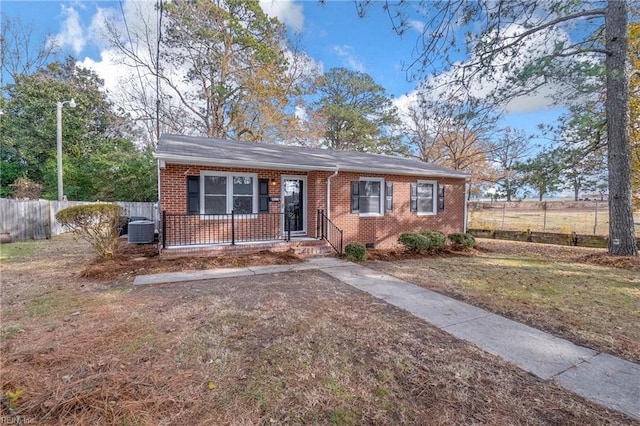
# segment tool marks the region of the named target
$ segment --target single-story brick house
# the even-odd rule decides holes
[[[159,167],[159,207],[161,214],[161,242],[164,248],[223,245],[245,242],[326,238],[338,250],[336,239],[339,233],[345,245],[351,242],[360,242],[374,248],[389,248],[397,245],[398,236],[405,231],[439,230],[445,233],[464,232],[466,223],[466,182],[468,175],[459,171],[411,159],[372,154],[272,144],[266,144],[167,134],[160,139],[155,154]]]

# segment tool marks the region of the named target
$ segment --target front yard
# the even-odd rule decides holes
[[[640,261],[601,256],[605,250],[481,239],[479,243],[480,253],[463,257],[434,256],[396,261],[372,261],[368,266],[402,279],[456,298],[562,337],[575,343],[618,356],[634,362],[640,362]],[[620,267],[602,266],[608,263],[620,263]]]
[[[107,279],[79,277],[92,255],[85,245],[65,237],[47,241],[2,246],[1,378],[2,396],[7,403],[18,393],[15,413],[40,424],[117,424],[124,425],[201,424],[523,424],[532,425],[635,424],[634,420],[586,401],[550,383],[543,383],[509,364],[456,339],[410,315],[316,271],[133,288],[131,271],[143,264],[152,269],[149,259],[133,258]],[[430,258],[389,263],[376,262],[371,265],[408,274],[410,261],[415,269],[429,264],[430,283],[440,281],[443,289],[452,293],[454,264],[469,264],[480,276],[501,268],[512,256],[494,251],[478,256]],[[623,269],[599,268],[593,274],[607,273],[607,282],[620,275],[638,298],[637,275],[627,275]],[[173,260],[177,268],[200,267],[217,263],[212,259]],[[512,275],[518,273],[520,265],[506,264]],[[637,311],[626,327],[638,326]],[[488,269],[479,270],[477,266],[486,256]],[[529,299],[531,312],[536,297]],[[294,261],[281,259],[268,262]]]

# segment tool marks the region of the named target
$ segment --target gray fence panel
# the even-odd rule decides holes
[[[115,203],[124,208],[124,215],[130,217],[144,217],[149,220],[157,220],[154,205],[153,203],[133,202],[117,202]]]
[[[94,204],[89,202],[36,200],[17,200],[0,198],[0,233],[9,233],[14,241],[36,239],[44,239],[64,233],[69,231],[61,226],[54,216],[61,210],[68,207],[83,204]],[[145,217],[158,222],[158,216],[154,203],[130,202],[117,202],[124,210],[124,216],[130,216]]]
[[[49,203],[45,200],[29,200],[25,201],[19,200],[0,199],[0,232],[10,234],[13,240],[44,239],[50,237],[50,227],[48,218],[49,214]]]

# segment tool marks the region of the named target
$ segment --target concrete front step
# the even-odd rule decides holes
[[[303,257],[310,257],[329,256],[335,254],[334,249],[330,246],[328,242],[324,240],[306,240],[302,241],[291,241],[291,248],[296,255]]]
[[[336,254],[333,248],[329,246],[320,246],[312,247],[307,246],[303,247],[299,247],[293,248],[294,253],[299,256],[302,257],[330,256]]]

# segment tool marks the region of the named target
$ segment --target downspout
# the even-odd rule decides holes
[[[336,168],[334,172],[334,173],[327,178],[327,200],[326,209],[327,207],[326,216],[329,220],[330,218],[330,209],[331,183],[331,179],[337,176],[339,168],[336,164]]]
[[[157,162],[157,207],[154,212],[157,216],[154,219],[159,230],[161,227],[162,214],[161,207],[161,180],[160,176],[161,172],[161,168],[165,168],[166,164],[164,160],[158,159]]]
[[[158,159],[157,162],[157,198],[158,212],[160,212],[161,202],[161,169],[163,169],[167,166],[164,160]]]
[[[467,184],[467,180],[465,178],[464,189],[464,217],[463,232],[465,233],[467,232],[468,214],[468,205],[469,191],[470,189]]]

